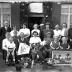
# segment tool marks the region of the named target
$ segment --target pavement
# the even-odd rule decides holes
[[[31,68],[22,69],[21,72],[72,72],[72,67],[70,66],[60,66],[50,67],[46,65],[43,65],[38,64],[34,65],[34,66],[31,70]],[[5,63],[2,58],[2,54],[0,52],[0,72],[16,72],[16,70],[14,66],[9,66],[5,65]]]

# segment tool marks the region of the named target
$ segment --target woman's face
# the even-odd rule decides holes
[[[37,29],[38,27],[38,25],[36,24],[34,24],[34,29]]]
[[[59,29],[59,25],[56,25],[55,28],[57,31]]]
[[[66,28],[66,24],[63,24],[62,27],[65,28]]]
[[[23,28],[26,28],[26,25],[23,24]]]
[[[49,25],[46,25],[46,29],[49,29]]]

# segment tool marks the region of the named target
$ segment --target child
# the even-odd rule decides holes
[[[60,43],[60,48],[64,50],[71,48],[70,47],[68,43],[67,42],[68,38],[67,40],[67,37],[62,37],[62,43]]]
[[[58,36],[54,36],[54,42],[53,40],[50,44],[50,47],[53,49],[59,49],[60,45],[60,44]]]
[[[38,38],[38,34],[35,30],[33,33],[33,37],[31,37],[29,42],[31,47],[31,51],[32,59],[32,64],[31,69],[33,66],[36,55],[39,59],[39,55],[37,54],[38,48],[37,44],[38,46],[41,42],[41,40],[39,36]]]
[[[43,53],[44,57],[50,57],[50,44],[52,40],[51,35],[50,31],[49,33],[48,31],[47,36],[48,37],[44,38],[45,43],[43,51],[45,51],[45,53]]]
[[[3,56],[4,61],[6,59],[7,49],[5,46],[8,44],[10,36],[11,36],[9,32],[8,31],[5,35],[5,37],[7,38],[3,39],[2,44]]]
[[[13,58],[13,62],[15,62],[15,58],[14,53],[16,47],[12,37],[10,37],[7,43],[3,45],[4,49],[5,47],[7,51],[6,62],[8,65],[8,59],[10,54],[12,54]]]

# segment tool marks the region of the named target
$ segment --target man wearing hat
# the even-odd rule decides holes
[[[50,37],[54,36],[53,35],[53,30],[50,29],[50,25],[48,24],[46,24],[45,27],[44,31],[43,29],[44,37],[45,38],[47,38],[47,34],[50,34]],[[48,33],[49,32],[51,33]]]
[[[21,32],[23,32],[25,36],[25,38],[29,37],[30,35],[30,31],[27,27],[26,29],[26,24],[27,23],[23,24],[23,28],[19,30],[18,36],[19,35],[20,35]]]

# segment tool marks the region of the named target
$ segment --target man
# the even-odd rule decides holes
[[[23,32],[25,36],[25,38],[29,37],[30,35],[30,31],[27,27],[26,29],[26,24],[23,24],[23,28],[19,30],[19,31],[18,35],[20,35],[21,32]]]
[[[53,37],[53,33],[54,34],[52,29],[51,31],[49,24],[47,24],[46,23],[45,28],[43,32],[44,34],[44,38],[47,38],[48,31],[49,33],[50,31],[49,35],[50,33],[50,37]]]
[[[11,28],[9,26],[8,21],[5,21],[4,23],[4,27],[1,28],[1,36],[3,40],[5,37],[6,32],[11,32]]]

